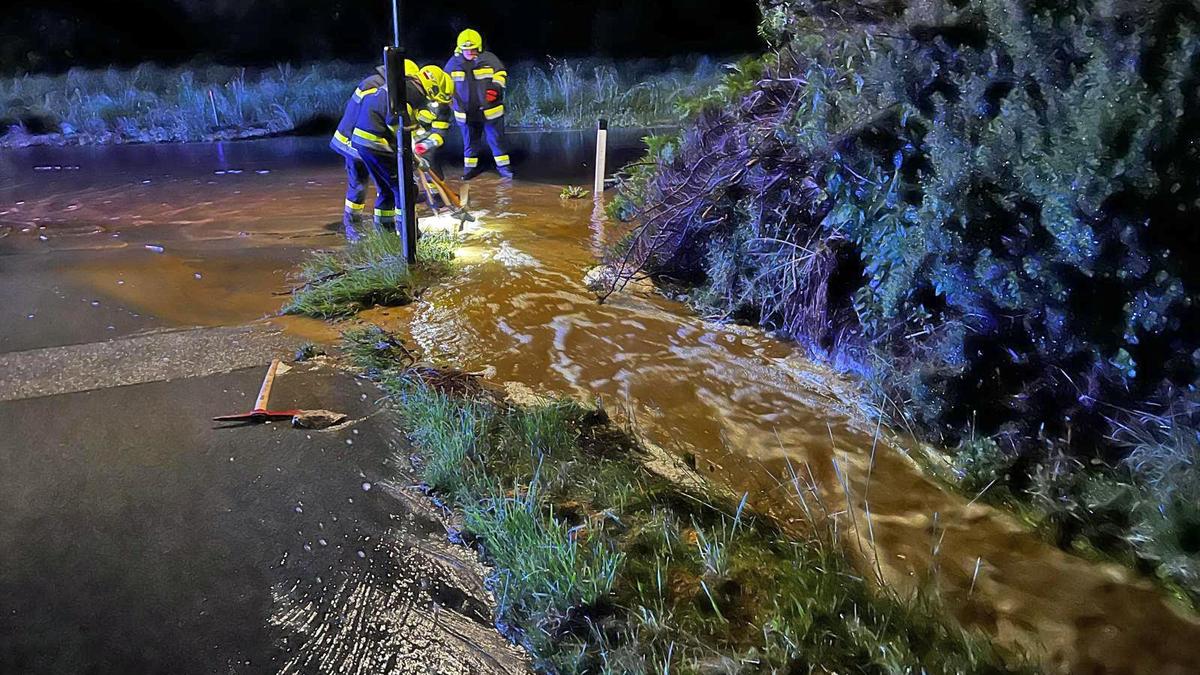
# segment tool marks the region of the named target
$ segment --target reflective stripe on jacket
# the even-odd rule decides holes
[[[462,123],[469,118],[473,120],[496,119],[504,114],[503,101],[491,107],[485,99],[487,89],[495,89],[503,93],[507,84],[507,72],[503,63],[490,51],[484,51],[472,62],[457,54],[449,60],[444,70],[451,76],[455,83],[455,90],[452,104],[455,118]]]
[[[351,159],[358,159],[358,151],[353,147],[352,140],[364,97],[373,94],[385,86],[384,69],[381,65],[377,71],[363,80],[348,101],[333,137],[330,142],[331,148],[340,154]]]
[[[356,122],[349,137],[352,148],[359,151],[365,149],[382,154],[395,154],[398,120],[391,113],[388,98],[388,90],[385,84],[372,91],[363,91]],[[430,110],[431,103],[419,84],[410,79],[406,83],[406,96],[410,120],[419,124],[421,119],[429,117],[421,111]],[[418,137],[425,132],[414,130]]]
[[[414,120],[418,126],[418,130],[414,132],[414,142],[423,142],[435,148],[442,146],[445,142],[445,135],[451,127],[450,121],[452,113],[450,105],[430,100],[429,105],[415,112]]]

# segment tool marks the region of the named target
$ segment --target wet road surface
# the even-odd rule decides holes
[[[224,374],[87,391],[0,403],[0,467],[0,598],[0,673],[276,673],[523,673],[523,659],[494,632],[482,570],[471,551],[448,544],[443,524],[412,489],[396,463],[405,450],[391,446],[398,435],[374,404],[378,392],[330,369],[298,369],[279,378],[272,398],[282,404],[349,412],[355,421],[344,429],[321,432],[296,430],[285,424],[226,429],[208,421],[212,416],[250,408],[264,371],[258,367]]]
[[[79,168],[48,169],[32,154],[0,152],[0,282],[6,293],[0,311],[0,673],[519,673],[527,670],[524,658],[491,627],[492,601],[474,552],[449,543],[441,516],[415,488],[393,421],[377,412],[378,391],[328,367],[299,366],[279,378],[271,398],[275,406],[325,408],[351,414],[352,424],[326,432],[294,430],[288,424],[223,429],[209,418],[250,408],[270,358],[289,356],[302,340],[303,321],[286,334],[259,319],[275,314],[292,268],[312,247],[336,241],[327,218],[298,219],[293,212],[323,193],[304,173],[260,169],[226,173],[219,168],[229,157],[213,146],[165,148],[79,149]],[[247,190],[274,203],[273,208],[247,209],[240,196]],[[229,145],[233,158],[246,146]]]

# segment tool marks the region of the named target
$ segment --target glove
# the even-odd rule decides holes
[[[490,88],[485,91],[485,99],[488,104],[497,104],[502,98],[502,93],[498,89]]]
[[[431,149],[425,142],[419,142],[414,147],[414,151],[416,155],[420,156],[424,156]]]

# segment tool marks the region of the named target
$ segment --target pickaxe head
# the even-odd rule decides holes
[[[221,416],[213,418],[214,421],[227,422],[238,422],[250,424],[272,421],[290,420],[297,415],[305,412],[301,410],[284,410],[280,411],[264,410],[254,410],[249,412],[231,415]]]

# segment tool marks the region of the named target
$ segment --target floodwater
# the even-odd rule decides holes
[[[560,200],[558,191],[567,182],[587,184],[586,165],[592,150],[585,137],[550,136],[521,138],[527,149],[516,184],[507,185],[487,176],[471,183],[471,203],[479,218],[459,252],[457,275],[410,307],[372,310],[360,317],[397,330],[435,357],[531,391],[595,398],[630,418],[650,441],[696,460],[698,468],[739,492],[749,492],[751,503],[799,529],[804,511],[791,476],[801,475],[809,509],[836,517],[844,538],[861,553],[863,574],[878,573],[902,590],[932,578],[955,614],[1007,645],[1034,654],[1048,671],[1100,673],[1200,673],[1200,623],[1176,609],[1151,583],[1118,566],[1088,562],[1048,545],[1004,513],[949,492],[924,475],[898,442],[876,436],[857,414],[855,387],[791,347],[751,329],[708,322],[644,287],[631,288],[600,305],[582,282],[599,249],[619,234],[588,201]],[[0,168],[18,173],[0,192],[0,246],[23,264],[0,267],[0,282],[26,284],[0,311],[0,322],[28,322],[5,332],[0,350],[13,350],[47,332],[36,324],[43,317],[61,345],[100,330],[125,335],[161,326],[222,325],[265,319],[312,339],[334,339],[336,332],[316,321],[270,318],[288,284],[287,271],[313,246],[336,246],[342,187],[341,169],[317,140],[280,140],[217,146],[37,151],[0,155]],[[633,146],[628,136],[613,141],[628,158]]]

